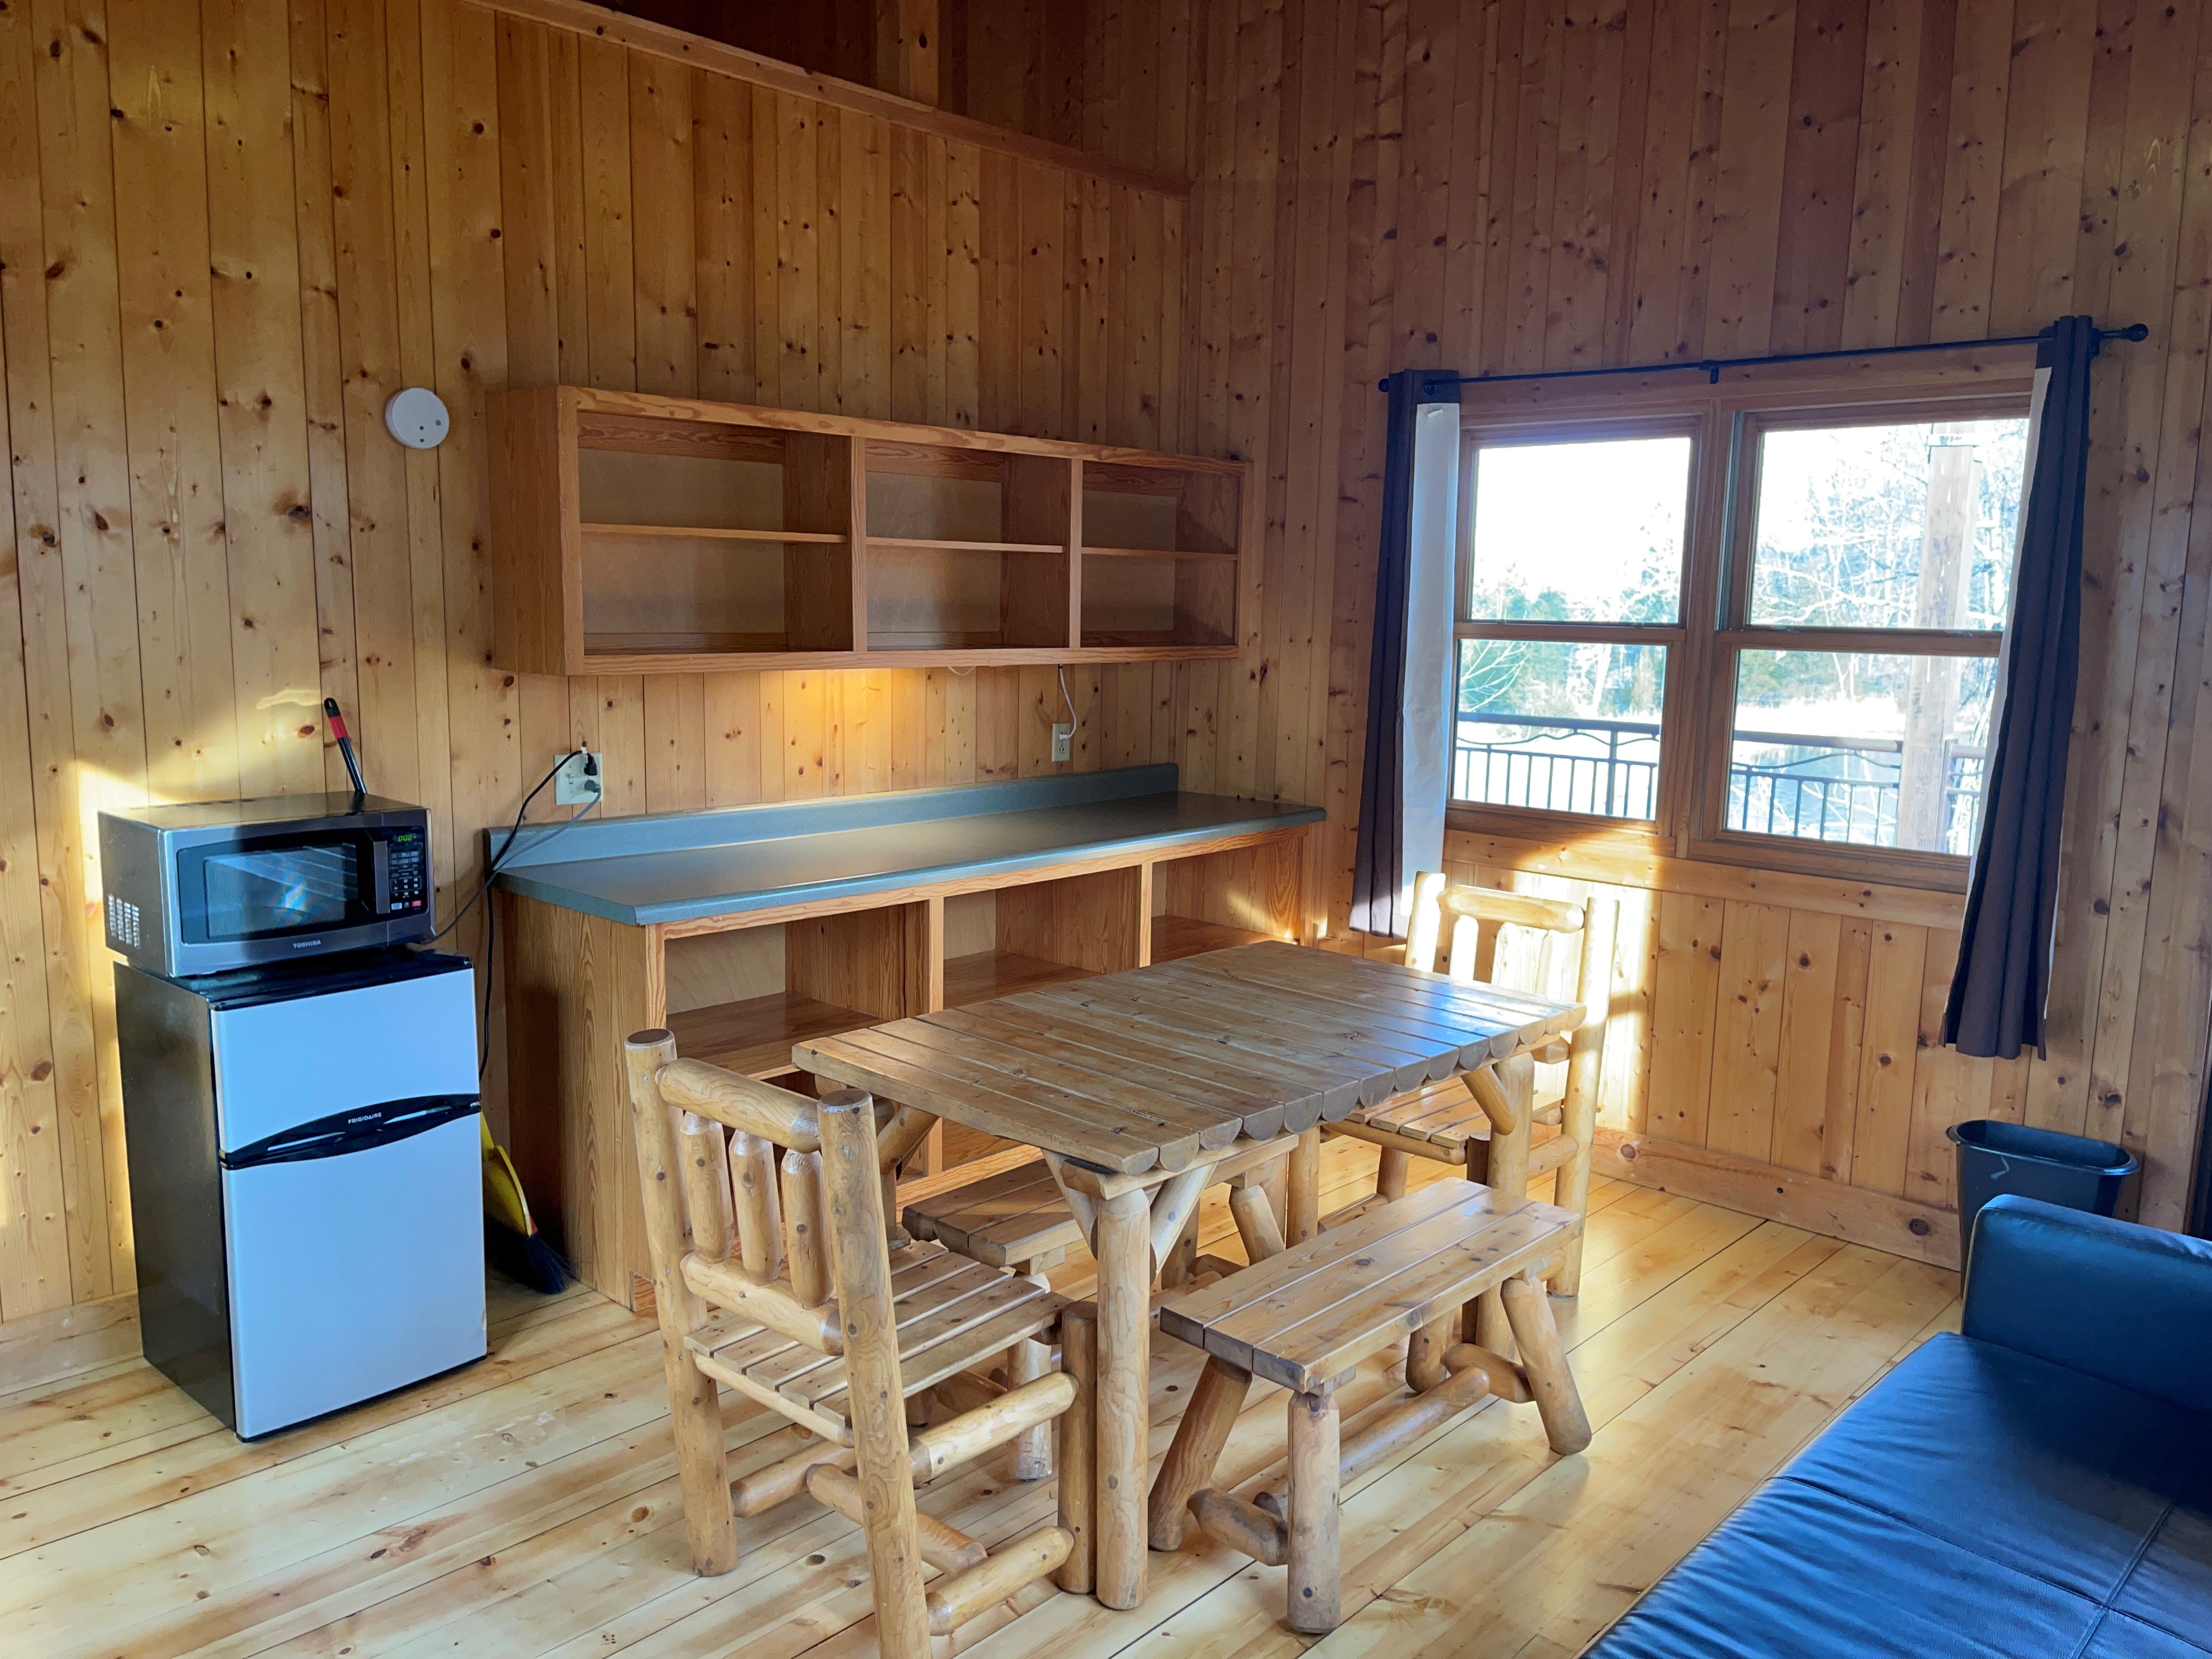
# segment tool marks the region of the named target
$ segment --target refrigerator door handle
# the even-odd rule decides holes
[[[480,1110],[480,1096],[474,1094],[434,1094],[398,1099],[335,1114],[290,1128],[220,1156],[222,1168],[232,1170],[342,1156],[404,1140]]]

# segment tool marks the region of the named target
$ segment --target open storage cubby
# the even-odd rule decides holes
[[[953,1007],[1139,965],[1147,872],[1139,866],[951,896],[945,900],[944,1005]]]
[[[1238,556],[1243,522],[1242,479],[1237,476],[1167,465],[1118,461],[1086,463],[1082,469],[1081,644],[1095,647],[1233,645],[1236,640]]]
[[[1274,841],[1159,862],[1152,871],[1150,960],[1161,962],[1268,939],[1297,939],[1301,933],[1300,893],[1306,851],[1304,842]]]
[[[836,1034],[927,1011],[928,979],[926,902],[913,902],[720,932],[673,937],[665,945],[669,1024],[681,1053],[752,1077],[781,1079],[792,1071],[791,1046],[803,1039]]]
[[[866,574],[867,643],[871,652],[1066,647],[1074,637],[1071,594],[1074,462],[1063,457],[1007,453],[873,438],[866,443]]]
[[[570,386],[500,392],[489,398],[496,633],[500,664],[522,672],[572,675],[770,667],[955,666],[1231,656],[1237,650],[1240,556],[1250,544],[1247,464]]]

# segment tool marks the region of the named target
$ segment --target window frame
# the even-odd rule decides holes
[[[1452,676],[1454,689],[1452,726],[1446,734],[1447,747],[1456,747],[1458,658],[1462,640],[1486,639],[1560,644],[1618,643],[1658,647],[1667,651],[1667,685],[1671,686],[1680,661],[1694,598],[1692,574],[1700,502],[1700,458],[1711,437],[1709,415],[1665,412],[1638,416],[1498,424],[1462,421],[1455,563]],[[1640,623],[1477,620],[1471,617],[1474,490],[1468,483],[1479,448],[1678,437],[1690,439],[1691,454],[1686,478],[1681,568],[1678,578],[1676,620],[1671,623]],[[1535,817],[1586,836],[1620,832],[1648,838],[1686,800],[1689,781],[1670,760],[1684,746],[1676,738],[1677,699],[1662,688],[1659,767],[1655,783],[1653,818],[1644,819],[1451,800],[1447,810],[1486,821],[1502,814],[1522,823]],[[1520,834],[1498,822],[1492,833]]]
[[[2000,655],[2002,631],[1815,628],[1750,622],[1760,434],[1781,428],[2027,417],[2033,388],[2033,348],[1965,347],[1922,359],[1842,359],[1828,364],[1721,371],[1709,384],[1677,373],[1586,382],[1543,380],[1463,389],[1453,630],[1454,719],[1444,741],[1455,742],[1458,641],[1467,637],[1658,644],[1668,649],[1655,818],[1644,820],[1449,799],[1448,828],[1510,842],[1595,842],[1623,854],[1680,858],[1963,893],[1970,861],[1953,854],[1838,843],[1729,830],[1724,824],[1739,654],[1747,650],[1805,650],[1974,658]],[[1478,446],[1664,434],[1686,431],[1692,437],[1680,612],[1676,624],[1475,623],[1468,617],[1472,560],[1472,459]]]

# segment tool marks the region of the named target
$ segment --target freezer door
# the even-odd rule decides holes
[[[485,1355],[486,1346],[479,1119],[471,1113],[411,1135],[346,1153],[258,1164],[222,1172],[239,1435],[248,1439],[397,1389]]]
[[[472,976],[461,963],[452,972],[404,977],[235,1006],[216,1006],[212,1014],[220,1152],[234,1152],[307,1123],[362,1108],[411,1097],[477,1093],[477,1041]]]

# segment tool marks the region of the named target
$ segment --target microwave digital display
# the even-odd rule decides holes
[[[211,940],[235,940],[342,925],[364,910],[360,854],[354,845],[342,842],[212,854],[203,864],[205,934]]]

